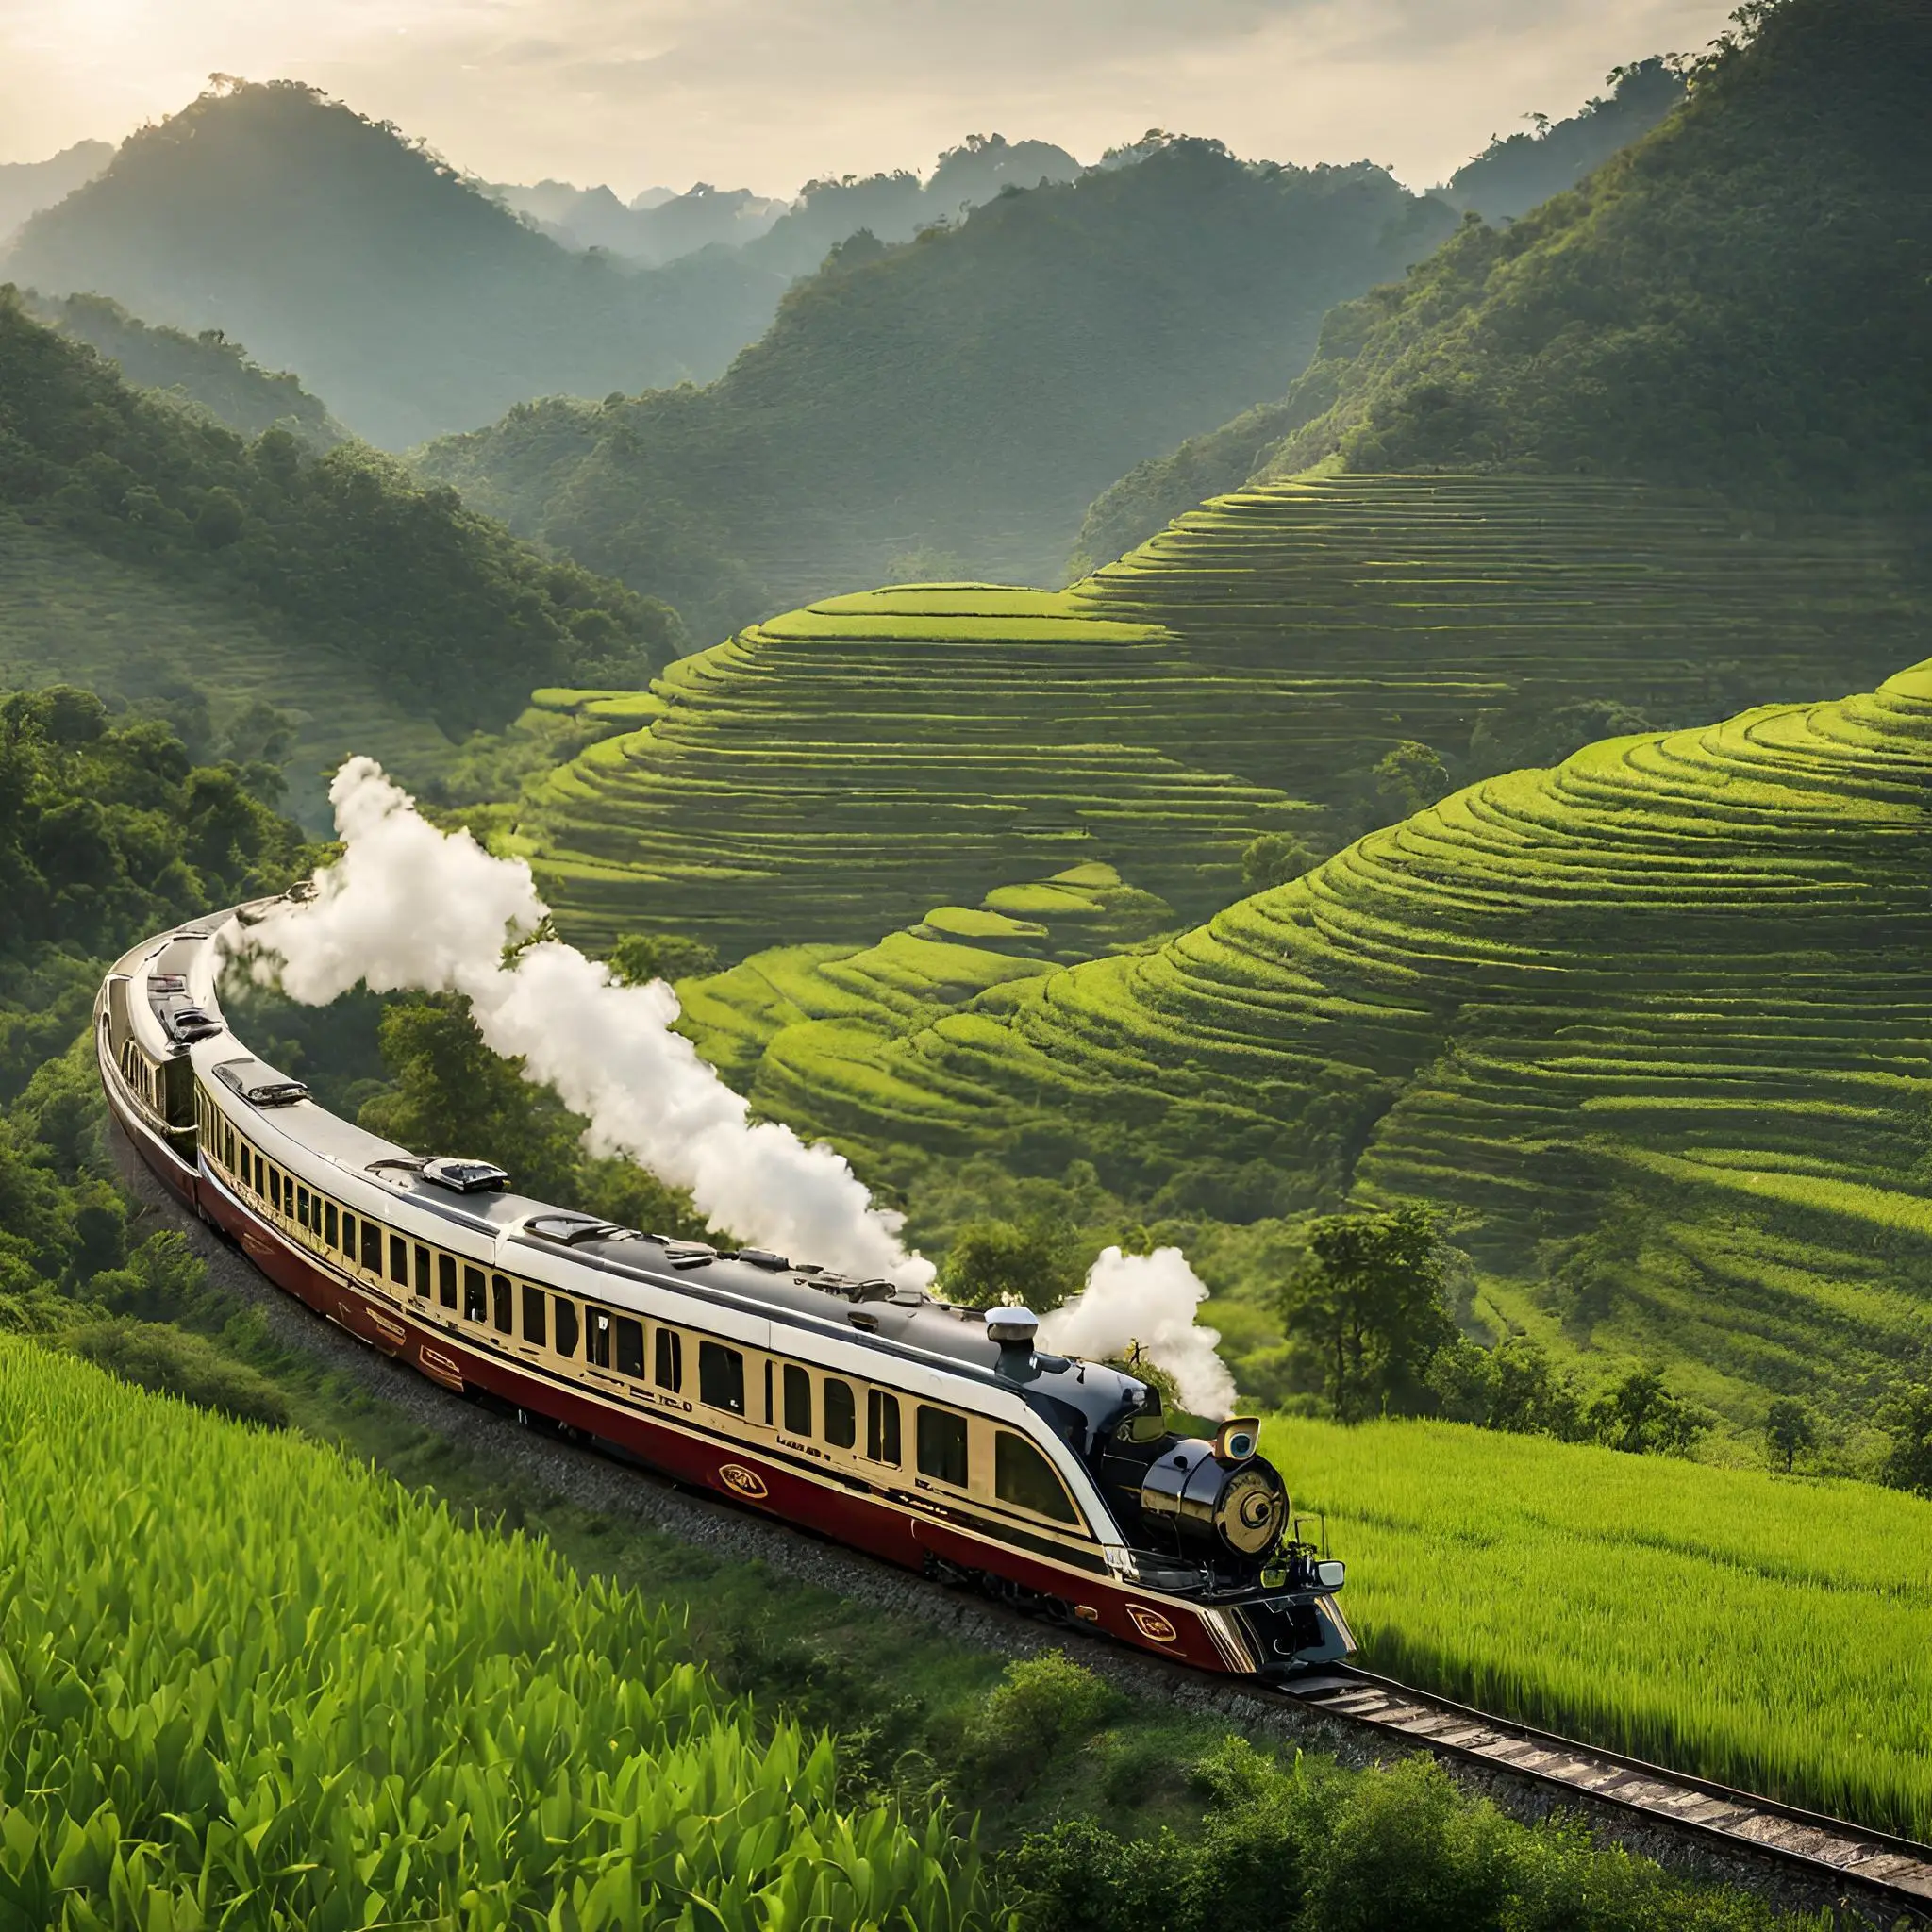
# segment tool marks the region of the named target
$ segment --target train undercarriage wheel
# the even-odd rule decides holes
[[[1059,1625],[1073,1623],[1073,1607],[1068,1601],[982,1570],[961,1565],[928,1552],[924,1570],[929,1578],[1006,1606],[1026,1616]]]

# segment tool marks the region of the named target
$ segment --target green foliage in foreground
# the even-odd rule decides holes
[[[1745,1788],[1924,1839],[1932,1833],[1932,1767],[1924,1751],[1924,1712],[1932,1706],[1932,1661],[1924,1640],[1932,1613],[1932,1502],[1855,1483],[1805,1481],[1432,1423],[1331,1424],[1276,1417],[1266,1425],[1264,1448],[1287,1476],[1299,1513],[1325,1512],[1333,1550],[1350,1564],[1347,1609],[1370,1666],[1495,1711]]]
[[[975,1855],[939,1813],[916,1829],[885,1807],[841,1809],[833,1743],[781,1722],[764,1734],[695,1667],[675,1661],[666,1625],[625,1592],[573,1578],[542,1545],[459,1529],[445,1511],[307,1441],[258,1434],[123,1390],[90,1369],[0,1336],[0,1918],[24,1924],[153,1932],[200,1926],[342,1928],[426,1918],[475,1927],[674,1927],[782,1932],[808,1924],[980,1928],[993,1922]]]
[[[1765,1906],[1737,1894],[1688,1887],[1624,1853],[1602,1853],[1576,1826],[1544,1824],[1531,1832],[1459,1794],[1441,1766],[1417,1757],[1353,1777],[1312,1758],[1282,1766],[1237,1740],[1192,1768],[1209,1808],[1200,1826],[1125,1840],[1089,1821],[1072,1818],[1028,1841],[1013,1861],[1027,1925],[1045,1932],[1380,1932],[1409,1926],[1442,1932],[1745,1932],[1775,1923]]]
[[[252,443],[132,389],[90,348],[34,321],[10,287],[0,292],[0,505],[158,575],[215,588],[308,636],[340,647],[375,679],[407,685],[445,721],[463,727],[503,724],[535,681],[549,677],[636,681],[674,652],[682,635],[670,610],[567,563],[543,560],[495,524],[464,508],[450,491],[418,487],[396,464],[355,444],[317,457],[285,430],[273,428]]]

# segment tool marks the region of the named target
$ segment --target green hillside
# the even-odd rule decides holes
[[[1156,952],[1097,960],[1029,984],[1024,1000],[974,1007],[891,1040],[842,1033],[833,1051],[800,1051],[779,1033],[756,1088],[801,1125],[871,1146],[1095,1159],[1116,1187],[1142,1195],[1203,1159],[1260,1162],[1333,1197],[1441,1200],[1461,1213],[1459,1240],[1490,1273],[1483,1307],[1556,1342],[1688,1362],[1696,1391],[1740,1419],[1757,1415],[1766,1390],[1803,1393],[1844,1413],[1867,1410],[1902,1369],[1932,1363],[1932,1196],[1926,1123],[1932,1086],[1932,909],[1924,872],[1932,761],[1932,664],[1841,702],[1756,707],[1722,725],[1607,740],[1552,768],[1491,777],[1347,848],[1302,879],[1238,904]]]
[[[326,797],[327,777],[348,753],[368,753],[414,786],[429,784],[456,755],[458,746],[402,692],[373,680],[364,666],[337,647],[300,638],[211,590],[161,578],[134,563],[103,557],[70,536],[0,516],[0,689],[29,689],[68,682],[164,714],[190,730],[205,711],[216,742],[196,749],[226,749],[237,734],[256,730],[262,741],[245,747],[250,753],[272,748],[286,775],[288,809],[314,833],[333,823]]]
[[[42,161],[0,164],[0,243],[4,243],[17,227],[40,209],[53,205],[107,165],[115,151],[109,142],[84,140]]]
[[[108,297],[82,294],[42,303],[29,292],[23,298],[37,317],[88,345],[114,363],[130,384],[162,392],[171,402],[206,414],[218,424],[251,439],[276,425],[286,427],[317,450],[326,450],[346,440],[347,433],[319,399],[305,390],[295,375],[265,371],[216,328],[192,336],[178,329],[149,325]]]
[[[1330,848],[1370,820],[1402,815],[1374,786],[1375,763],[1405,741],[1432,746],[1453,778],[1560,754],[1600,733],[1619,704],[1659,724],[1714,717],[1756,697],[1816,697],[1883,675],[1922,652],[1925,604],[1881,527],[1743,516],[1683,494],[1569,479],[1348,477],[1259,491],[1203,508],[1126,561],[1061,594],[935,587],[825,601],[675,665],[627,735],[609,738],[544,783],[525,808],[522,833],[567,928],[594,941],[632,927],[703,933],[732,958],[775,943],[869,943],[944,900],[972,907],[989,890],[1094,860],[1196,919],[1241,891],[1238,858],[1255,835],[1286,827]]]
[[[1927,355],[1924,291],[1932,264],[1931,13],[1917,0],[1780,0],[1753,9],[1746,35],[1691,71],[1688,104],[1580,185],[1503,229],[1472,222],[1404,283],[1376,291],[1327,317],[1314,360],[1286,395],[1129,476],[1094,505],[1076,549],[1090,561],[1116,556],[1202,496],[1323,463],[1357,471],[1502,469],[1617,475],[1713,486],[1756,501],[1922,506],[1932,492],[1932,364]]]
[[[131,387],[91,348],[33,320],[10,287],[0,291],[0,522],[9,532],[6,550],[34,585],[14,594],[43,612],[7,643],[24,679],[37,680],[127,656],[133,660],[115,685],[154,675],[142,638],[56,615],[68,601],[99,613],[128,599],[132,575],[158,586],[162,629],[180,626],[187,605],[227,607],[214,631],[267,634],[310,666],[290,674],[311,690],[322,665],[340,666],[345,686],[335,708],[342,720],[403,707],[455,735],[508,722],[538,677],[641,679],[682,641],[675,614],[574,566],[545,559],[443,491],[423,488],[389,460],[355,444],[317,455],[281,428],[249,441]],[[55,632],[52,661],[38,664],[26,643],[35,627]],[[225,666],[220,644],[191,680],[216,689]],[[97,595],[83,552],[101,559]]]
[[[533,394],[593,395],[715,375],[768,325],[788,278],[732,251],[713,251],[658,270],[628,271],[607,258],[576,254],[526,225],[422,145],[293,81],[261,85],[223,84],[178,113],[130,136],[103,174],[27,223],[0,264],[8,276],[54,294],[90,292],[111,296],[146,320],[195,333],[213,326],[241,338],[270,366],[297,370],[358,433],[391,450],[491,420]]]
[[[520,531],[678,606],[701,638],[814,596],[910,576],[1041,581],[1055,575],[1089,501],[1129,464],[1222,419],[1252,395],[1279,392],[1307,361],[1324,311],[1426,254],[1454,217],[1369,165],[1307,170],[1238,162],[1213,142],[1173,142],[1132,165],[1090,173],[1075,182],[1003,194],[953,225],[893,248],[859,233],[786,298],[772,330],[708,389],[662,391],[599,405],[553,401],[520,408],[490,429],[433,445],[420,465]]]

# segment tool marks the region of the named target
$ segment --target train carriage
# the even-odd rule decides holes
[[[116,962],[96,1002],[98,1062],[112,1113],[146,1163],[184,1204],[232,1239],[273,1281],[360,1339],[455,1392],[478,1395],[840,1542],[1212,1671],[1272,1678],[1349,1655],[1354,1645],[1337,1600],[1343,1571],[1294,1536],[1287,1491],[1244,1421],[1224,1424],[1211,1441],[1172,1434],[1156,1390],[1119,1370],[1042,1351],[1026,1310],[962,1308],[915,1291],[767,1253],[664,1239],[515,1195],[502,1171],[478,1160],[410,1153],[334,1116],[232,1038],[218,1006],[223,928],[252,916],[245,907],[155,938]]]

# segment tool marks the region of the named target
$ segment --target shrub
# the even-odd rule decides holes
[[[1113,1691],[1092,1672],[1057,1650],[1011,1663],[967,1733],[967,1752],[989,1783],[1008,1782],[1023,1789],[1064,1750],[1095,1732],[1116,1701]]]
[[[174,1395],[196,1407],[274,1428],[286,1427],[291,1420],[286,1397],[258,1372],[225,1354],[205,1337],[164,1324],[110,1317],[77,1328],[69,1343],[75,1352],[123,1380],[153,1391]]]

